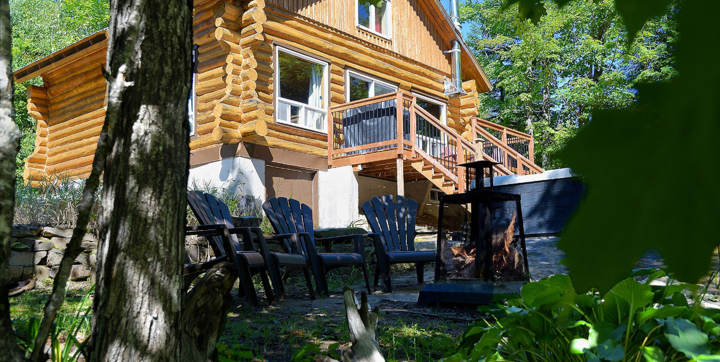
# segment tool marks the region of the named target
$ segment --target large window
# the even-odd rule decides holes
[[[391,0],[356,0],[356,15],[357,25],[360,27],[388,38],[391,37],[392,24],[391,7]]]
[[[286,49],[276,48],[276,76],[277,104],[276,117],[277,121],[309,129],[323,132],[327,132],[327,63],[306,56]]]
[[[346,98],[349,102],[353,101],[395,92],[397,91],[397,87],[387,83],[350,71],[348,71],[346,84],[348,84],[346,91]]]

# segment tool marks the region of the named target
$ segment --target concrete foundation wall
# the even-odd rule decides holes
[[[345,167],[333,168],[326,171],[318,171],[318,225],[321,228],[338,227],[346,227],[360,218],[358,206],[359,202],[359,183],[350,165]]]
[[[219,190],[225,190],[242,195],[251,196],[257,203],[262,204],[266,199],[265,176],[265,161],[258,159],[239,157],[228,157],[218,161],[212,162],[191,168],[189,172],[188,188],[205,190],[209,188],[215,188]]]

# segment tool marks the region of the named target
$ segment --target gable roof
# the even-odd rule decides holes
[[[64,48],[36,61],[24,66],[14,72],[14,81],[20,83],[35,77],[52,69],[56,69],[70,62],[80,58],[87,54],[106,46],[108,37],[107,29],[103,29]]]

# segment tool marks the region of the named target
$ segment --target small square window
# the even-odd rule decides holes
[[[391,0],[356,0],[356,5],[357,9],[356,13],[357,19],[357,25],[367,30],[385,37],[391,37],[391,31],[392,18],[391,13]]]

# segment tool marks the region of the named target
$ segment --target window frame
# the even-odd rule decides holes
[[[441,116],[439,120],[443,125],[447,125],[447,103],[428,96],[423,95],[415,92],[412,92],[413,96],[414,96],[419,99],[421,99],[427,102],[436,104],[437,105],[441,106]]]
[[[275,121],[281,124],[296,127],[315,132],[327,134],[328,130],[329,104],[329,62],[307,55],[276,44],[274,51],[274,64],[275,70],[274,89],[274,96],[275,104],[274,115]],[[309,62],[323,66],[323,104],[322,108],[318,108],[292,100],[284,98],[280,96],[280,79],[282,75],[279,66],[279,55],[281,52]],[[313,111],[324,113],[323,126],[319,129],[313,128],[306,126],[303,121],[296,124],[283,120],[279,118],[280,110],[280,102],[296,106],[301,108],[300,114],[304,114],[304,109],[307,108]]]
[[[368,98],[375,97],[375,84],[377,83],[383,86],[394,89],[394,93],[398,91],[398,86],[386,81],[349,69],[347,69],[345,77],[345,98],[346,102],[351,102],[350,97],[351,77],[366,81],[371,83],[371,87],[368,91]]]
[[[427,136],[419,135],[419,133],[416,137],[416,145],[421,149],[428,154],[432,156],[439,157],[442,150],[433,148],[438,144],[431,142],[431,138]],[[447,125],[447,103],[441,101],[435,98],[420,94],[416,92],[412,92],[412,95],[429,103],[438,104],[441,108],[441,116],[439,120],[443,125]]]
[[[188,106],[192,108],[192,112],[188,112],[189,124],[190,129],[189,132],[189,136],[192,137],[196,135],[197,129],[197,98],[196,90],[198,73],[193,73],[190,94],[188,101]]]
[[[356,27],[376,35],[384,38],[388,40],[392,40],[393,27],[392,8],[392,0],[387,0],[387,12],[386,16],[389,17],[388,27],[387,34],[381,33],[373,30],[376,23],[375,14],[375,6],[371,4],[369,10],[369,28],[359,23],[359,18],[358,14],[359,6],[359,0],[355,0],[355,23]]]

